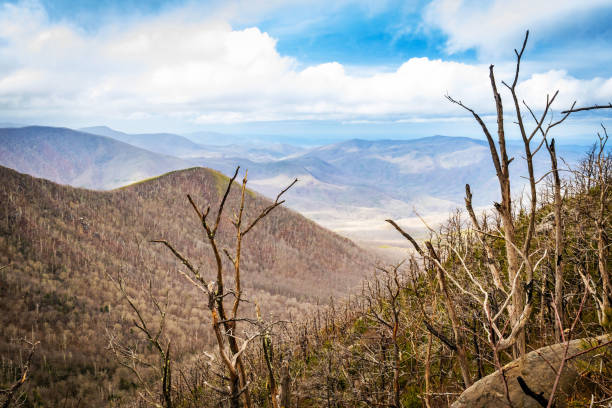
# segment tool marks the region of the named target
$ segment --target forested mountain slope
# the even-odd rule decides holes
[[[149,241],[166,238],[195,263],[205,277],[213,273],[214,259],[197,220],[185,196],[188,192],[200,206],[217,206],[228,180],[224,175],[204,168],[194,168],[173,173],[113,191],[101,192],[63,186],[0,167],[0,266],[7,266],[0,271],[0,355],[12,357],[0,366],[0,383],[8,383],[19,361],[20,337],[33,337],[41,343],[35,355],[27,393],[30,403],[38,402],[44,406],[76,406],[79,400],[89,406],[102,406],[104,401],[119,399],[133,387],[131,377],[119,368],[106,347],[110,335],[129,340],[133,329],[131,311],[108,276],[122,277],[128,292],[142,308],[145,318],[152,318],[154,311],[147,296],[148,290],[161,299],[168,299],[168,331],[173,339],[173,349],[178,359],[206,350],[212,340],[205,298],[176,271],[181,267],[166,249]],[[370,270],[374,260],[348,240],[322,228],[291,210],[279,207],[263,220],[243,242],[242,265],[245,299],[260,304],[264,314],[287,318],[311,311],[319,299],[324,303],[329,297],[348,293]],[[245,219],[250,219],[270,201],[249,191],[247,195]],[[218,234],[219,243],[232,250],[234,233],[230,220],[223,216]],[[235,188],[226,205],[227,217],[236,210],[239,188]],[[243,307],[245,315],[255,314],[252,304]]]

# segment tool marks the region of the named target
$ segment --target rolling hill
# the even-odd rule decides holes
[[[100,136],[108,137],[152,152],[179,157],[188,156],[203,152],[203,147],[182,136],[168,133],[134,134],[130,134],[114,130],[105,126],[96,126],[94,127],[88,127],[79,129],[80,131]]]
[[[129,375],[119,367],[105,348],[110,334],[129,342],[132,325],[131,312],[108,277],[121,275],[130,294],[143,309],[147,320],[154,320],[153,309],[148,307],[148,288],[160,299],[168,299],[168,331],[173,337],[173,348],[179,360],[207,348],[213,339],[208,325],[207,300],[176,271],[181,267],[169,252],[149,241],[160,238],[169,240],[206,275],[213,271],[214,259],[185,195],[191,193],[198,205],[216,207],[228,179],[215,171],[197,168],[174,172],[120,189],[104,192],[73,188],[18,173],[5,167],[0,167],[0,255],[0,283],[0,327],[0,356],[19,356],[19,338],[32,335],[42,343],[36,355],[28,396],[33,404],[38,397],[49,406],[61,406],[65,398],[72,407],[80,400],[95,407],[130,390]],[[287,318],[311,311],[317,302],[347,294],[349,289],[358,285],[364,275],[371,272],[373,257],[347,239],[322,228],[291,210],[280,207],[257,226],[243,242],[243,282],[246,298],[261,305],[265,315]],[[247,221],[270,202],[265,198],[249,190],[247,197]],[[222,247],[233,248],[233,225],[223,216],[218,235]],[[238,189],[234,188],[226,206],[226,214],[232,214],[237,205]],[[10,375],[12,362],[4,362],[0,375]],[[247,315],[254,313],[252,303],[242,307]]]
[[[95,189],[112,189],[174,170],[191,167],[191,163],[178,158],[154,153],[107,137],[98,136],[65,128],[31,126],[19,128],[0,128],[0,164],[24,173],[77,187],[85,187]]]
[[[249,170],[252,189],[270,197],[296,177],[301,181],[287,194],[289,206],[324,226],[371,248],[388,248],[389,252],[403,254],[406,243],[383,219],[390,218],[398,220],[413,233],[418,235],[424,232],[423,224],[414,213],[415,209],[432,223],[445,219],[452,210],[463,205],[465,183],[471,184],[475,206],[487,207],[497,200],[499,193],[486,141],[468,138],[436,136],[407,140],[365,140],[355,139],[309,149],[281,144],[232,144],[231,136],[213,135],[225,145],[201,145],[181,136],[169,134],[148,134],[132,135],[103,127],[84,129],[104,136],[56,128],[31,127],[0,130],[0,164],[37,176],[76,186],[101,189],[108,189],[161,174],[166,171],[195,166],[205,166],[229,174],[238,166]],[[527,170],[522,160],[515,160],[511,167],[513,188],[517,196],[523,191]],[[570,166],[584,153],[586,147],[557,144],[558,153]],[[537,176],[545,174],[549,167],[547,151],[540,151],[536,158],[535,167]],[[522,147],[513,141],[509,146],[509,155],[520,158]],[[128,142],[153,151],[178,154],[181,158],[166,156],[122,143]]]
[[[433,223],[445,219],[452,210],[463,205],[466,182],[471,185],[476,206],[489,206],[500,197],[495,172],[490,158],[488,144],[484,141],[468,138],[435,136],[409,140],[380,140],[372,141],[356,139],[312,149],[285,159],[262,163],[246,161],[240,158],[225,158],[221,160],[202,159],[208,166],[226,172],[240,162],[253,173],[252,188],[268,195],[292,178],[297,177],[302,181],[288,195],[291,207],[326,227],[371,247],[405,247],[406,243],[383,219],[390,218],[398,220],[413,233],[419,235],[424,231],[422,223],[414,214],[414,210]],[[520,159],[511,167],[513,188],[516,194],[520,194],[525,184],[526,167]],[[581,157],[586,148],[582,146],[562,146],[558,147],[558,154],[571,164]],[[535,162],[536,175],[543,175],[550,168],[547,151],[540,151]],[[517,143],[510,143],[509,154],[520,158],[522,147]]]

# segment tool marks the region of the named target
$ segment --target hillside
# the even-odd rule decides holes
[[[612,262],[609,246],[602,244],[612,230],[611,157],[602,138],[599,150],[592,150],[580,161],[576,171],[562,180],[564,193],[558,202],[543,186],[532,215],[525,211],[512,214],[510,223],[516,233],[511,239],[499,235],[499,224],[484,221],[495,218],[494,210],[474,216],[475,221],[465,214],[453,214],[434,232],[431,241],[412,243],[417,255],[408,262],[379,268],[363,285],[363,291],[348,302],[293,326],[288,335],[279,330],[274,338],[275,355],[265,359],[256,347],[251,351],[259,365],[252,369],[258,381],[252,381],[251,392],[258,406],[266,406],[278,394],[269,386],[271,366],[283,388],[280,392],[282,406],[299,408],[334,407],[541,407],[609,407],[611,398],[612,370],[611,308],[606,305],[611,293],[608,285]],[[518,273],[512,281],[506,272],[512,267],[507,248],[526,246],[534,259],[539,259],[524,277]],[[522,277],[525,295],[513,300],[517,277]],[[513,322],[509,304],[521,304],[521,320]],[[224,395],[204,390],[203,394],[212,401],[208,406],[213,407]],[[199,406],[192,395],[181,394],[194,407]],[[520,357],[522,340],[525,344],[524,359]],[[524,336],[520,341],[518,327],[522,327]]]
[[[108,189],[155,176],[167,171],[203,165],[228,175],[239,165],[251,174],[250,188],[271,197],[296,177],[302,181],[287,193],[287,205],[322,225],[370,248],[381,248],[396,259],[402,256],[406,243],[383,221],[388,218],[401,220],[411,232],[421,236],[424,231],[421,221],[413,214],[415,209],[433,224],[444,220],[451,211],[463,205],[464,187],[467,182],[472,186],[475,207],[487,207],[500,198],[487,142],[469,138],[437,136],[406,140],[365,140],[355,139],[309,149],[281,144],[251,144],[201,145],[181,136],[170,134],[128,134],[101,126],[83,129],[103,136],[55,128],[35,127],[0,131],[7,143],[0,147],[0,164],[37,176],[80,187]],[[512,162],[512,185],[516,195],[524,191],[526,168],[522,160]],[[558,153],[564,160],[561,167],[574,164],[585,148],[580,146],[558,145]],[[541,150],[534,162],[536,175],[541,176],[550,168],[548,155]],[[508,145],[509,155],[516,158],[522,157],[521,146],[514,141]],[[217,135],[225,144],[233,140],[231,136]],[[164,156],[152,151],[178,155],[183,158]],[[71,136],[65,141],[56,136],[65,133]],[[146,151],[119,141],[151,150]]]
[[[8,128],[0,129],[0,165],[8,167],[24,173],[77,187],[85,187],[95,189],[110,189],[159,175],[172,170],[191,167],[190,163],[174,157],[158,154],[106,137],[94,135],[65,128],[31,126],[20,128]]]
[[[487,207],[500,198],[487,141],[458,137],[433,136],[409,140],[365,140],[355,139],[320,147],[277,161],[247,163],[253,173],[252,188],[269,196],[280,186],[295,177],[304,181],[288,194],[289,206],[317,222],[358,242],[363,242],[371,246],[402,246],[407,244],[383,221],[387,218],[401,219],[410,231],[420,235],[423,231],[421,221],[413,215],[415,209],[434,223],[444,220],[452,210],[463,205],[465,183],[470,183],[474,194],[474,206]],[[526,167],[521,159],[513,162],[512,183],[515,193],[520,194],[525,184]],[[239,158],[225,158],[221,160],[202,158],[206,165],[226,173],[235,165],[246,162]],[[560,156],[569,164],[574,164],[585,149],[583,146],[558,146]],[[549,156],[541,150],[534,163],[536,174],[541,175],[549,170]],[[510,155],[521,158],[521,146],[515,143],[508,146]]]
[[[0,327],[0,356],[19,356],[19,338],[32,335],[42,342],[35,357],[28,395],[31,403],[44,400],[43,406],[59,406],[64,398],[69,406],[76,406],[77,401],[87,401],[87,406],[100,406],[102,401],[120,398],[131,389],[130,376],[118,366],[105,348],[110,334],[129,339],[132,328],[131,312],[107,276],[123,276],[128,291],[143,308],[146,319],[153,319],[146,295],[149,285],[156,297],[169,299],[168,331],[174,338],[173,345],[177,358],[186,358],[195,351],[206,350],[212,340],[204,298],[176,271],[181,267],[167,250],[149,242],[160,237],[171,241],[203,271],[212,271],[213,258],[185,195],[190,192],[198,204],[216,206],[227,182],[227,177],[202,167],[179,171],[113,191],[102,192],[66,187],[0,167],[0,203],[0,265],[9,265],[0,271]],[[280,207],[258,225],[243,243],[243,282],[248,300],[259,302],[265,314],[287,318],[311,311],[319,299],[324,302],[331,296],[344,295],[371,271],[372,258],[348,240],[328,231],[290,210]],[[250,191],[247,197],[247,220],[270,201]],[[233,226],[223,217],[218,234],[219,243],[232,249]],[[14,360],[3,362],[0,378],[3,382],[12,375]],[[238,190],[234,189],[226,206],[228,215],[235,209]],[[252,306],[244,306],[245,313],[253,315]]]
[[[170,155],[179,157],[192,155],[196,152],[200,152],[205,149],[201,146],[182,136],[168,133],[130,134],[114,130],[105,126],[96,126],[78,129],[81,131],[92,134],[111,138],[131,145],[157,153],[166,155]]]
[[[163,154],[169,154],[174,156],[187,158],[194,157],[217,160],[222,159],[233,159],[237,158],[259,162],[266,162],[280,160],[289,156],[305,152],[305,148],[279,143],[259,142],[247,139],[241,142],[241,138],[233,135],[217,134],[210,134],[210,139],[203,139],[204,143],[200,143],[200,138],[187,137],[170,133],[154,133],[132,134],[118,131],[105,126],[83,127],[79,131],[112,138],[144,149]]]

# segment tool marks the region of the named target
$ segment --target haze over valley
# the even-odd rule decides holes
[[[287,195],[286,205],[318,223],[367,247],[400,256],[407,243],[383,220],[390,219],[399,220],[416,235],[423,236],[425,228],[418,214],[434,225],[448,217],[453,210],[462,206],[466,182],[472,186],[475,206],[486,208],[500,198],[487,142],[482,140],[460,137],[433,136],[408,140],[373,140],[353,139],[323,146],[307,147],[276,143],[233,143],[230,135],[216,135],[217,145],[198,144],[195,137],[165,133],[153,134],[128,134],[102,126],[73,130],[64,128],[30,127],[0,129],[0,164],[31,175],[78,187],[105,190],[114,189],[174,170],[201,165],[231,175],[237,166],[249,171],[249,187],[271,198],[296,178],[300,180]],[[562,145],[558,146],[559,156],[571,167],[584,152],[587,146]],[[522,193],[527,169],[518,159],[513,174],[513,188],[517,196]],[[550,166],[548,157],[541,153],[535,159],[536,174],[544,174]],[[516,142],[510,144],[509,155],[519,158],[521,146]]]
[[[612,74],[612,2],[608,0],[418,0],[153,0],[0,0],[0,408],[514,408],[569,407],[612,408]]]

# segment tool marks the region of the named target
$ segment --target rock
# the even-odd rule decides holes
[[[535,398],[526,394],[520,387],[518,377],[522,378],[527,387],[542,399],[547,400],[552,390],[556,375],[555,371],[559,367],[563,357],[566,344],[562,343],[541,348],[527,354],[521,364],[521,360],[516,360],[506,365],[503,369],[507,380],[510,399],[514,407],[538,408],[542,406]],[[465,390],[451,406],[452,408],[507,407],[508,403],[506,396],[504,383],[499,370],[481,379]],[[579,378],[575,365],[590,360],[600,349],[577,357],[567,362],[561,376],[556,395],[558,397],[571,392]],[[569,357],[596,345],[601,344],[612,339],[612,333],[598,337],[574,340],[570,342],[568,352]],[[555,406],[559,408],[565,406],[564,398],[556,398]],[[604,347],[612,347],[611,344]]]
[[[535,228],[536,233],[542,233],[550,231],[554,228],[554,221],[555,223],[554,213],[549,213],[548,215],[544,217],[541,221],[536,227],[536,230]]]

